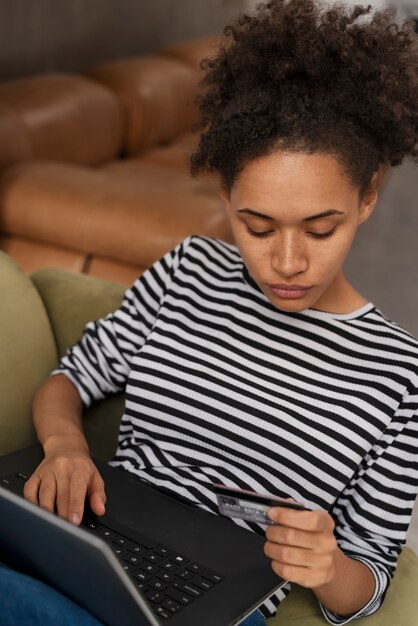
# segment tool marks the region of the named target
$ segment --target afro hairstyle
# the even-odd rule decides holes
[[[327,5],[321,0],[273,0],[259,5],[252,15],[242,14],[233,24],[226,27],[219,48],[213,57],[204,59],[201,64],[204,74],[197,102],[200,113],[200,139],[198,147],[190,159],[190,172],[195,177],[204,171],[218,174],[224,187],[229,190],[248,161],[271,154],[276,150],[333,154],[341,164],[352,183],[363,193],[368,189],[375,173],[401,164],[407,156],[418,162],[417,136],[418,120],[418,40],[412,20],[397,24],[395,7],[373,12],[370,7],[350,6],[342,2]]]

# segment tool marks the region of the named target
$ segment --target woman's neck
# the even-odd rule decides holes
[[[331,288],[318,301],[313,308],[319,310],[337,314],[348,314],[360,308],[370,302],[360,294],[350,283],[342,272],[336,277]]]

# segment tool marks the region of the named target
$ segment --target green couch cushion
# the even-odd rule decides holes
[[[405,548],[400,556],[397,570],[388,591],[383,605],[380,610],[370,617],[358,619],[352,622],[356,626],[418,626],[418,595],[417,591],[418,575],[418,558],[412,550]],[[279,608],[275,617],[267,621],[268,626],[322,626],[328,623],[323,616],[317,600],[312,592],[301,587],[295,586],[289,595]]]
[[[69,347],[79,339],[87,322],[100,318],[119,307],[126,287],[115,283],[84,275],[71,273],[56,269],[43,269],[33,273],[31,277],[39,292],[48,313],[60,356],[64,354]],[[84,430],[90,446],[91,454],[103,460],[109,460],[115,451],[120,420],[123,412],[124,402],[124,394],[118,394],[92,406],[84,415]]]
[[[0,399],[0,456],[35,443],[36,439],[31,420],[31,404],[37,388],[57,364],[57,351],[44,305],[36,289],[30,280],[6,254],[0,252],[0,291],[1,295],[0,314],[0,352],[2,356],[0,363],[1,390]]]
[[[68,348],[79,339],[87,322],[100,318],[119,307],[126,287],[112,282],[81,274],[72,273],[57,269],[43,269],[32,273],[31,278],[38,290],[49,316],[60,356],[64,355]]]

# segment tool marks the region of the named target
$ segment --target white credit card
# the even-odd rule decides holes
[[[248,490],[241,489],[218,484],[213,484],[212,486],[217,498],[220,515],[238,518],[251,522],[267,525],[271,525],[276,524],[267,515],[268,510],[273,507],[279,506],[296,510],[309,510],[302,503],[282,498],[268,494],[263,494]]]

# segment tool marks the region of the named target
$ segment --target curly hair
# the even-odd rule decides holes
[[[195,177],[204,170],[219,174],[224,187],[230,189],[247,162],[279,150],[333,154],[341,164],[352,183],[364,192],[368,189],[373,175],[381,167],[398,166],[407,156],[418,162],[417,134],[418,124],[418,39],[412,22],[396,23],[396,9],[392,7],[371,13],[371,7],[350,7],[341,2],[325,9],[322,0],[273,0],[259,6],[253,15],[242,14],[235,23],[224,28],[224,36],[216,56],[202,60],[201,67],[205,72],[197,101],[200,111],[200,141],[197,150],[190,158],[190,172]]]

